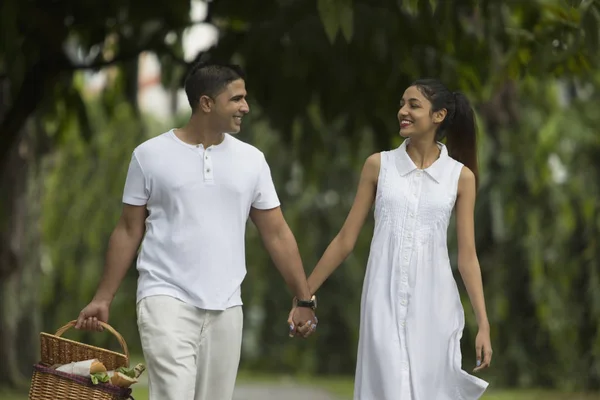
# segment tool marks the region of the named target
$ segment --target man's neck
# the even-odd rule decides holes
[[[210,129],[207,125],[196,119],[192,118],[184,127],[174,130],[175,135],[182,141],[193,145],[197,145],[201,144],[205,149],[211,146],[220,144],[224,140],[225,134],[221,132],[218,132],[213,129]]]

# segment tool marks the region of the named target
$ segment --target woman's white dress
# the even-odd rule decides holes
[[[354,400],[472,400],[480,398],[489,383],[462,370],[460,342],[464,325],[464,313],[457,286],[452,273],[447,248],[447,229],[456,198],[459,178],[463,165],[449,156],[446,147],[440,143],[441,152],[439,158],[427,169],[419,170],[406,152],[407,139],[399,148],[381,153],[381,165],[377,188],[375,207],[375,227],[362,294],[360,330]]]

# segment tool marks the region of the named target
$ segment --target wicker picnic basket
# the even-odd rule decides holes
[[[129,367],[129,353],[127,345],[122,336],[110,325],[100,322],[102,326],[117,338],[123,350],[123,354],[81,343],[61,337],[67,330],[75,326],[76,321],[71,321],[57,331],[54,335],[42,332],[40,336],[41,344],[41,362],[35,365],[29,395],[29,400],[123,400],[131,398],[131,389],[122,388],[106,383],[101,383],[93,385],[90,378],[73,375],[57,371],[52,367],[58,364],[65,364],[92,359],[97,359],[104,364],[108,371],[121,367]]]

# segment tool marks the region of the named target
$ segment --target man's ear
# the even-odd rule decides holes
[[[207,113],[211,111],[213,107],[213,102],[211,98],[205,95],[204,95],[200,97],[199,102],[199,108],[203,111]]]

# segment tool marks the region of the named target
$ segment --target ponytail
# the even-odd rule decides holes
[[[477,186],[478,180],[477,145],[476,139],[477,133],[474,112],[467,97],[462,93],[454,91],[455,111],[446,129],[446,144],[449,155],[469,168],[475,176]]]
[[[460,162],[471,170],[475,176],[477,186],[478,182],[477,149],[476,140],[477,135],[474,112],[467,97],[463,94],[459,92],[450,92],[445,85],[435,79],[421,79],[414,82],[411,86],[416,86],[432,104],[432,113],[446,108],[446,116],[436,131],[436,140],[440,141],[446,137],[446,145],[450,156]]]

